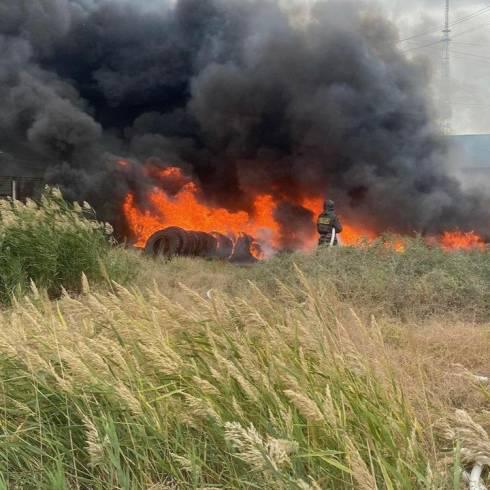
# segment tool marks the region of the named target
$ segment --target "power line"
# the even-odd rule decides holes
[[[451,49],[451,53],[457,54],[459,55],[472,57],[477,59],[486,61],[490,62],[490,57],[487,57],[470,53],[465,52],[457,51]]]
[[[480,59],[472,57],[475,55],[471,55],[471,58],[468,57],[469,54],[462,54],[462,52],[455,51],[451,50],[452,57],[453,56],[454,56],[462,58],[468,61],[472,61],[481,64],[483,68],[483,65],[488,68],[490,68],[490,58],[488,59]]]
[[[457,20],[451,24],[451,28],[459,24],[464,23],[475,18],[490,12],[490,5],[479,10]]]
[[[485,23],[473,28],[456,34],[457,35],[452,36],[452,39],[454,39],[466,34],[475,32],[475,31],[485,27],[490,26],[490,23]]]
[[[406,52],[415,50],[427,48],[433,46],[437,44],[440,44],[444,41],[440,39],[436,41],[420,46],[417,46],[404,49],[402,52]]]
[[[452,44],[455,44],[463,46],[478,47],[483,47],[488,48],[488,44],[484,44],[472,43],[457,41],[452,41]]]
[[[421,37],[423,37],[440,32],[440,31],[439,27],[437,30],[432,30],[425,33],[423,33],[411,36],[404,39],[399,40],[398,43],[402,43],[405,42]]]
[[[490,13],[490,5],[485,7],[466,16],[460,18],[455,21],[449,25],[450,28],[469,21],[488,13]],[[413,40],[421,37],[425,37],[430,35],[439,33],[441,28],[440,27],[433,30],[418,34],[410,36],[406,38],[399,40],[398,43],[401,43]]]

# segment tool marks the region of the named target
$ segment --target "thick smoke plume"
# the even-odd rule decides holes
[[[28,174],[39,170],[48,180],[62,184],[71,198],[92,200],[103,217],[118,221],[122,200],[130,188],[142,198],[151,182],[135,166],[132,177],[120,173],[116,162],[119,157],[182,166],[199,180],[209,203],[233,210],[249,208],[256,193],[271,193],[284,200],[276,215],[282,226],[302,226],[312,218],[307,212],[291,204],[298,195],[327,194],[337,201],[342,216],[378,230],[434,232],[457,227],[489,233],[488,204],[481,196],[465,195],[457,182],[446,174],[446,144],[434,127],[427,97],[428,71],[423,64],[407,61],[397,48],[397,33],[393,26],[355,1],[318,1],[308,13],[293,11],[280,0],[189,0],[141,2],[118,0],[3,0],[0,5],[0,149],[16,157],[17,170]]]

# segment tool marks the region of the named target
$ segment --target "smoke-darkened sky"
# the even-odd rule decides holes
[[[484,1],[468,0],[450,0],[450,21],[452,25],[451,60],[451,78],[453,106],[452,129],[457,134],[490,133],[490,86],[488,82],[490,75],[490,4]],[[442,28],[444,21],[445,0],[381,0],[377,2],[369,2],[372,9],[382,8],[387,17],[399,28],[400,39],[415,37],[406,42],[400,43],[400,47],[407,50],[409,56],[420,56],[429,60],[434,73],[431,88],[437,104],[440,90],[440,74],[442,54],[442,44],[433,44],[442,38]],[[291,5],[302,6],[311,4],[311,0],[283,0]]]
[[[417,55],[426,55],[423,47],[406,53],[406,49],[437,41],[440,26],[434,6],[426,10],[426,17],[393,4],[375,7],[373,3],[344,0],[230,0],[3,0],[0,6],[0,146],[17,156],[17,171],[33,155],[50,181],[62,184],[69,196],[92,201],[105,216],[116,218],[128,189],[143,195],[152,182],[136,169],[130,179],[122,178],[115,162],[119,156],[142,162],[153,157],[160,165],[179,164],[199,178],[208,202],[233,210],[248,209],[256,193],[272,193],[285,203],[297,201],[299,196],[328,193],[340,203],[345,214],[380,230],[436,232],[446,228],[480,229],[488,233],[487,198],[465,192],[447,173],[447,144],[439,134],[430,94],[435,66]],[[400,37],[419,33],[421,28],[431,32],[418,43],[399,43]],[[281,216],[286,226],[296,226],[288,216]],[[472,12],[470,8],[456,13],[462,17]]]

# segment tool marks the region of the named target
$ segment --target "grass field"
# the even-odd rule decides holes
[[[404,253],[398,253],[383,244],[280,256],[252,267],[195,259],[149,260],[134,252],[102,247],[99,272],[86,273],[73,287],[36,287],[25,282],[14,300],[0,311],[0,359],[2,374],[0,389],[0,489],[22,489],[466,489],[463,474],[477,462],[490,463],[489,417],[490,391],[483,376],[490,375],[490,254],[486,252],[444,252],[414,240]]]

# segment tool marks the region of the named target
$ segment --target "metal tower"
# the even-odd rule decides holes
[[[442,129],[445,134],[450,134],[452,130],[452,105],[451,82],[450,46],[451,39],[450,12],[450,0],[445,0],[445,18],[442,41],[443,45],[442,59],[441,82],[441,125]]]

